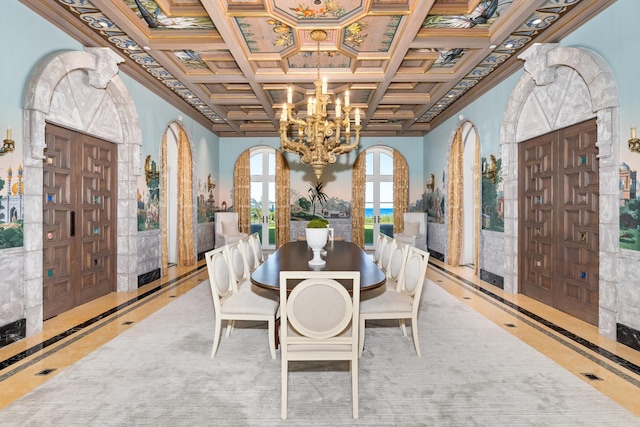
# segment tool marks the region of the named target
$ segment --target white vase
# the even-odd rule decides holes
[[[308,246],[312,249],[314,257],[308,262],[309,265],[314,266],[322,266],[326,264],[326,261],[321,258],[321,252],[326,244],[328,239],[328,228],[305,228],[307,242]]]

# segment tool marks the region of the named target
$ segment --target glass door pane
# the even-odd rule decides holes
[[[394,224],[393,211],[393,182],[379,182],[379,222],[380,224],[379,231],[384,234],[393,237],[393,228]]]
[[[273,149],[259,149],[250,157],[251,193],[251,233],[258,232],[263,247],[267,248],[271,246],[275,246],[275,191],[275,153]]]
[[[364,228],[365,240],[365,247],[369,247],[373,246],[380,232],[393,237],[393,158],[389,150],[377,149],[369,149],[366,155],[365,212]]]

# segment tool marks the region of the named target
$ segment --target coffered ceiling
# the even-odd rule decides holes
[[[110,46],[125,59],[122,70],[220,136],[277,136],[281,105],[287,100],[287,87],[292,86],[293,100],[299,110],[306,111],[307,98],[314,93],[314,81],[318,73],[327,78],[328,94],[342,99],[348,89],[352,105],[364,113],[362,136],[415,136],[424,134],[522,66],[517,54],[535,42],[555,42],[606,7],[615,0],[194,0],[20,0],[86,46]],[[326,31],[327,39],[319,43],[311,39],[310,32],[318,29]]]

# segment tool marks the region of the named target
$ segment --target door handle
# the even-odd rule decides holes
[[[75,211],[71,211],[70,216],[70,235],[71,237],[75,236]]]

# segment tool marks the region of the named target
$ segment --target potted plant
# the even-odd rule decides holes
[[[316,217],[309,221],[305,230],[307,242],[308,246],[312,249],[314,255],[313,259],[308,262],[309,265],[314,266],[321,266],[326,264],[326,261],[321,258],[321,252],[327,242],[329,229],[328,228],[328,221],[323,218]]]

